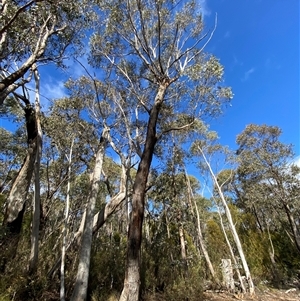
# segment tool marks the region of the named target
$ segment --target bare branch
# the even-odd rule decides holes
[[[172,131],[178,131],[186,129],[193,125],[195,122],[195,121],[194,119],[191,123],[184,125],[180,127],[172,127],[166,130],[165,130],[159,134],[157,138],[158,140],[165,134]]]

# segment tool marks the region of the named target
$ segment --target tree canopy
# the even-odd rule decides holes
[[[237,151],[220,144],[216,133],[209,129],[210,121],[224,113],[234,94],[224,80],[224,67],[215,55],[205,51],[217,27],[207,30],[198,1],[149,0],[119,1],[17,1],[3,0],[0,7],[0,116],[9,119],[13,127],[0,127],[0,297],[4,300],[118,300],[122,301],[153,300],[199,300],[204,290],[213,288],[254,294],[256,285],[266,280],[279,287],[284,282],[294,283],[300,268],[300,240],[299,167],[293,163],[294,158],[293,147],[280,141],[281,130],[275,126],[249,124],[237,138]],[[66,95],[58,99],[49,94],[47,106],[40,105],[41,85],[38,74],[41,66],[56,63],[56,73],[66,69],[72,57],[81,70],[65,80]],[[231,263],[229,270],[220,269],[221,262]]]

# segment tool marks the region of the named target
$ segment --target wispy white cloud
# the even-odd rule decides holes
[[[265,67],[270,67],[272,61],[270,57],[268,57],[265,61]]]
[[[277,63],[275,59],[270,57],[268,57],[265,61],[265,62],[264,66],[268,69],[274,69],[278,70],[281,69],[281,65]]]
[[[56,80],[52,77],[49,77],[46,83],[44,80],[41,84],[40,96],[41,106],[43,110],[43,111],[47,111],[50,105],[53,100],[62,98],[67,96],[67,91],[64,85],[64,81],[62,80]]]
[[[226,33],[224,35],[224,39],[226,39],[230,37],[231,35],[230,31],[226,31]]]
[[[245,72],[243,78],[240,80],[245,81],[246,81],[250,78],[251,74],[255,72],[255,68],[253,66],[252,68]]]
[[[56,81],[52,79],[52,80],[47,83],[44,83],[42,87],[41,94],[43,94],[44,97],[51,99],[56,99],[61,98],[66,96],[66,89],[63,81]]]

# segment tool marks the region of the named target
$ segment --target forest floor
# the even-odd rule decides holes
[[[295,288],[283,290],[274,289],[270,288],[266,288],[262,289],[257,289],[254,296],[239,294],[232,294],[224,292],[205,291],[203,301],[234,301],[238,300],[243,301],[294,301],[300,301],[300,290]]]

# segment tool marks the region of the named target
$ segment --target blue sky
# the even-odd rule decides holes
[[[296,155],[300,155],[300,147],[299,142],[300,138],[299,55],[299,0],[199,0],[204,5],[205,19],[207,29],[212,28],[216,12],[218,17],[217,29],[212,40],[205,50],[217,56],[225,68],[225,84],[231,86],[234,94],[232,106],[227,108],[223,116],[212,122],[211,128],[219,133],[222,143],[236,149],[235,140],[237,135],[242,132],[246,125],[251,123],[272,125],[279,126],[283,131],[282,142],[293,144]]]
[[[232,106],[227,108],[222,116],[211,122],[211,128],[219,133],[221,143],[228,146],[232,149],[236,149],[235,140],[237,135],[242,132],[246,125],[252,123],[274,125],[279,126],[283,131],[282,142],[294,144],[296,156],[300,156],[300,148],[299,139],[300,135],[299,74],[299,0],[198,0],[202,5],[205,18],[206,30],[213,29],[216,12],[218,17],[217,29],[211,41],[206,48],[206,51],[218,57],[225,68],[225,84],[231,86],[235,96],[232,102]],[[83,71],[80,66],[73,66],[63,74],[59,74],[55,66],[41,67],[41,95],[52,98],[58,98],[65,95],[66,91],[63,86],[64,80],[70,76],[80,75]],[[6,121],[2,120],[0,125],[8,126]]]

